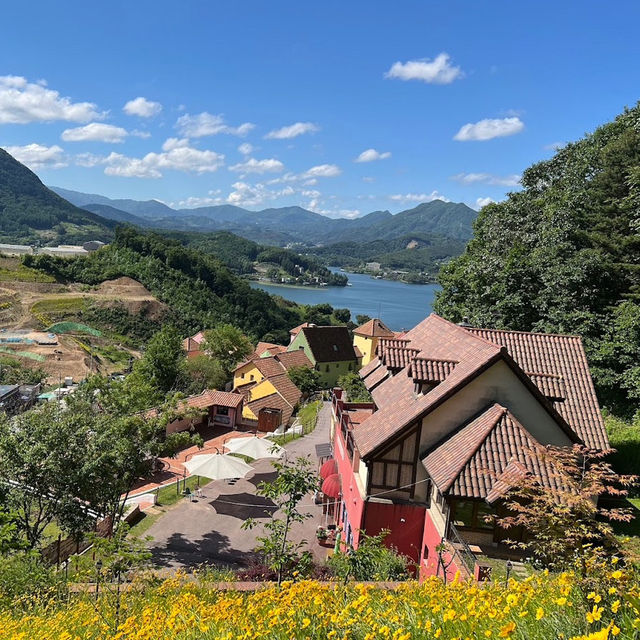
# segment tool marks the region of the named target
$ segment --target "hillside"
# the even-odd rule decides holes
[[[639,104],[583,138],[560,149],[552,159],[533,165],[524,172],[521,192],[512,194],[506,201],[483,208],[478,217],[474,235],[465,252],[443,269],[440,279],[443,288],[434,310],[454,321],[466,319],[475,326],[568,333],[582,335],[601,404],[615,411],[629,416],[640,408],[640,110]]]
[[[184,336],[205,327],[212,327],[220,323],[232,323],[257,340],[275,332],[284,332],[301,321],[302,309],[293,304],[278,300],[261,290],[251,288],[248,282],[231,273],[219,260],[200,250],[186,248],[176,241],[150,233],[144,234],[129,227],[118,229],[114,241],[108,246],[85,257],[66,259],[45,255],[25,256],[24,262],[27,267],[35,268],[52,276],[60,283],[82,283],[94,286],[115,278],[127,277],[138,281],[159,301],[166,304],[168,309],[162,322],[174,324]],[[122,322],[133,322],[136,318],[127,316]]]
[[[168,232],[162,235],[179,241],[183,245],[213,255],[234,272],[258,278],[258,274],[262,274],[260,279],[264,279],[264,273],[274,269],[278,273],[272,272],[271,279],[280,282],[283,277],[288,281],[294,280],[299,284],[314,283],[316,278],[321,282],[333,286],[345,286],[348,280],[346,276],[332,273],[321,261],[312,256],[305,256],[284,248],[262,245],[226,231],[208,233],[184,232]]]
[[[400,238],[409,234],[435,234],[465,241],[472,236],[472,225],[477,213],[464,204],[436,200],[393,215],[388,211],[376,211],[355,219],[333,219],[297,206],[265,209],[255,212],[231,205],[224,205],[174,210],[156,201],[111,200],[105,197],[51,187],[78,206],[86,207],[94,203],[111,206],[121,211],[148,219],[148,225],[161,229],[188,231],[228,231],[263,244],[284,245],[298,243],[308,246],[333,244],[333,240],[361,242]]]
[[[325,263],[359,271],[366,270],[366,262],[379,262],[382,269],[407,271],[426,274],[423,279],[434,280],[442,264],[453,257],[460,255],[464,250],[465,245],[463,241],[434,234],[413,234],[389,240],[382,239],[359,243],[354,241],[342,242],[308,250],[310,254],[317,257]]]
[[[113,230],[115,223],[71,204],[45,186],[35,174],[5,151],[0,148],[0,242],[8,243],[51,244],[75,244],[91,240],[109,241],[113,236]]]

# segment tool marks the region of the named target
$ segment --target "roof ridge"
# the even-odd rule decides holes
[[[449,363],[459,364],[461,362],[458,360],[444,358],[440,358],[428,356],[419,356],[419,355],[414,358],[414,360],[421,360],[438,362]]]
[[[467,328],[463,327],[444,318],[433,312],[427,317],[432,317],[432,316],[436,319],[449,326],[465,333],[465,335],[470,335],[474,338],[483,341],[483,342],[492,346],[497,349],[504,349],[501,346],[481,336],[475,335],[469,332]]]
[[[483,327],[460,327],[469,332],[478,331],[484,331],[505,333],[526,335],[545,336],[551,336],[555,337],[582,340],[582,336],[575,334],[554,333],[538,331],[525,331],[519,330],[499,329]]]

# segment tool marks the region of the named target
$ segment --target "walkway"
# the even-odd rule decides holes
[[[253,531],[245,531],[240,527],[247,518],[266,520],[273,509],[274,504],[255,494],[257,486],[261,481],[268,481],[276,476],[269,460],[262,459],[253,462],[255,471],[231,485],[224,481],[213,481],[203,488],[204,497],[193,502],[184,500],[151,526],[147,532],[153,539],[150,546],[156,566],[169,568],[190,567],[204,563],[235,568],[247,565],[254,557],[253,550],[256,545],[256,538],[262,534],[262,528],[258,526]],[[307,455],[316,464],[315,445],[329,441],[331,406],[327,401],[320,411],[316,428],[312,433],[285,445],[288,459]],[[315,504],[310,494],[303,502],[306,511],[314,516],[305,522],[294,525],[291,535],[293,541],[307,540],[309,549],[319,561],[326,557],[327,549],[319,545],[315,536],[315,531],[322,518],[321,507]]]

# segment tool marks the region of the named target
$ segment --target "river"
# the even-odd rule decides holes
[[[373,278],[367,275],[347,273],[351,286],[315,288],[309,287],[294,287],[251,282],[251,286],[302,304],[313,304],[328,303],[335,308],[346,308],[350,309],[354,323],[356,315],[363,314],[373,317],[379,317],[391,329],[397,331],[412,328],[431,313],[435,294],[439,290],[439,286],[434,284],[422,285]]]

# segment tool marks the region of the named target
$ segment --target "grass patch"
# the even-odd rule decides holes
[[[168,506],[174,504],[183,498],[182,492],[184,488],[185,481],[181,480],[178,484],[178,488],[174,485],[160,488],[157,493],[157,504],[164,506]],[[189,476],[186,478],[186,486],[192,491],[194,491],[198,485],[202,487],[203,486],[211,481],[211,479],[201,476]]]
[[[130,528],[129,535],[135,537],[143,537],[148,530],[166,511],[163,509],[159,509],[159,512],[151,514],[143,513],[141,518],[132,526]]]
[[[44,299],[32,304],[31,311],[35,313],[46,314],[73,314],[81,312],[87,309],[88,305],[88,301],[85,297],[77,296],[61,296],[57,297]]]
[[[40,282],[49,283],[55,282],[55,278],[50,275],[40,271],[26,267],[18,260],[2,259],[0,262],[0,281]]]
[[[279,445],[282,445],[297,439],[312,432],[315,428],[319,411],[322,405],[322,401],[318,400],[308,404],[298,410],[297,417],[302,425],[302,433],[287,433],[271,438],[271,441]]]

